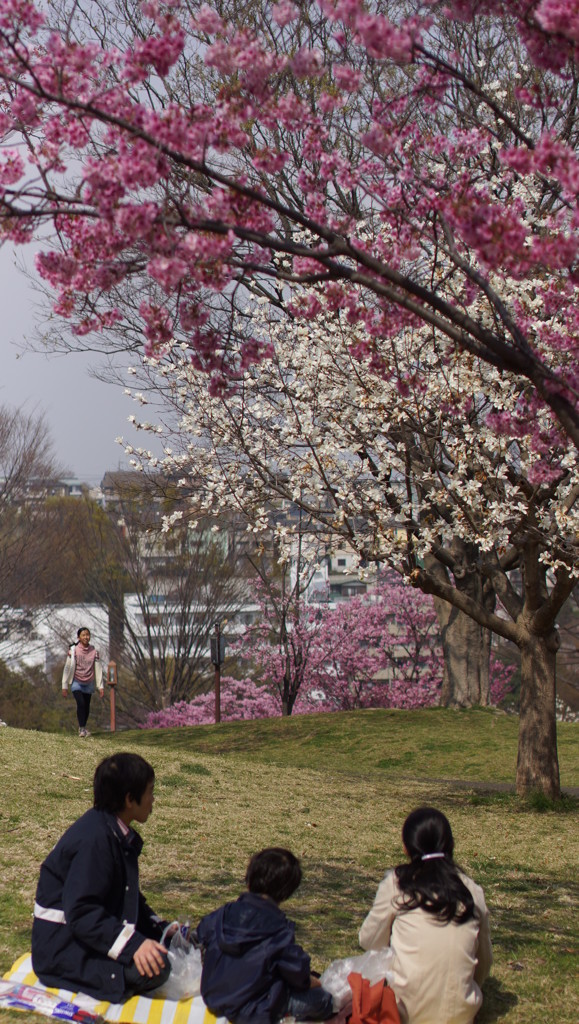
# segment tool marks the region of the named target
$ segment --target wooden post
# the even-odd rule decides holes
[[[221,720],[220,695],[220,678],[221,674],[220,645],[220,626],[218,622],[215,625],[215,631],[217,655],[215,670],[215,723],[218,724]]]
[[[225,639],[221,634],[219,622],[215,622],[215,634],[210,639],[211,659],[215,667],[215,681],[214,685],[215,691],[215,723],[221,723],[220,690],[221,666],[224,660],[225,650]]]
[[[220,698],[220,676],[221,672],[219,664],[215,669],[215,724],[220,723],[221,719]]]

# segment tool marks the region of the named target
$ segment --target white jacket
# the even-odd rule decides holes
[[[360,945],[365,949],[380,949],[390,945],[394,952],[392,983],[402,1024],[471,1024],[482,1003],[480,986],[488,975],[492,961],[489,919],[482,888],[462,873],[460,877],[472,894],[478,916],[462,924],[441,922],[433,915],[419,908],[406,912],[400,909],[399,902],[401,894],[394,871],[390,871],[379,886],[374,903],[361,928],[359,935]]]
[[[73,682],[76,664],[75,655],[76,645],[73,645],[70,650],[65,663],[62,678],[62,690],[65,691],[69,689],[69,685]],[[94,663],[95,681],[96,687],[99,691],[103,691],[104,687],[103,680],[102,666],[97,651],[97,656]]]

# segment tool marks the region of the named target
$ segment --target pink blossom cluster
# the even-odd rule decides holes
[[[232,720],[275,717],[283,713],[285,683],[291,678],[292,690],[289,711],[293,714],[390,707],[408,709],[432,706],[438,702],[443,666],[437,622],[432,599],[392,579],[376,588],[369,598],[354,598],[332,609],[313,607],[291,601],[287,607],[287,637],[274,637],[283,600],[279,594],[273,603],[264,587],[258,588],[257,597],[262,609],[262,620],[248,630],[232,650],[238,660],[253,665],[253,676],[240,680],[225,676],[221,681],[221,719]],[[206,724],[215,721],[215,697],[213,691],[149,714],[144,723],[145,728]],[[491,697],[495,704],[510,690],[513,670],[494,659],[491,668]]]
[[[37,31],[44,24],[45,18],[41,11],[33,0],[4,0],[0,9],[0,29],[6,32],[10,32],[14,26],[24,26],[29,30],[33,32]]]
[[[330,310],[343,310],[360,331],[352,355],[386,375],[391,371],[378,354],[376,340],[428,326],[451,348],[474,352],[502,370],[530,380],[537,408],[551,410],[550,450],[562,451],[566,433],[579,439],[579,320],[577,287],[579,160],[557,104],[578,43],[576,0],[491,0],[482,7],[473,0],[434,4],[413,16],[359,0],[318,0],[312,20],[287,0],[271,6],[263,20],[226,21],[214,6],[206,3],[192,21],[181,4],[148,2],[140,10],[151,19],[150,32],[100,47],[87,33],[45,28],[42,10],[29,0],[4,0],[0,14],[0,129],[8,148],[0,156],[0,238],[22,244],[50,228],[63,250],[58,260],[42,254],[37,269],[55,293],[55,309],[81,333],[125,322],[101,308],[115,301],[121,283],[137,280],[141,303],[131,314],[149,352],[162,350],[170,337],[184,338],[210,377],[211,387],[225,390],[241,369],[219,342],[220,328],[190,330],[191,310],[202,305],[215,318],[216,293],[235,304],[273,279],[314,282],[324,289]],[[516,32],[536,66],[534,74],[509,66],[507,88],[485,69],[474,41],[457,52],[448,29],[455,17],[487,36],[489,47],[514,60],[508,34]],[[537,315],[511,294],[518,283],[557,306],[555,316]],[[207,73],[206,89],[182,88],[189,60],[202,54]],[[249,343],[246,359],[261,349]]]
[[[288,0],[281,0],[281,2],[275,3],[272,14],[275,22],[281,27],[289,24],[297,19],[299,15],[299,8]]]
[[[263,685],[257,685],[250,679],[238,680],[228,676],[221,678],[220,697],[220,716],[222,721],[236,721],[279,717],[281,713],[279,697]],[[213,691],[198,696],[190,701],[181,701],[162,710],[150,712],[141,724],[142,729],[156,729],[213,724],[215,720],[215,695]],[[367,708],[388,708],[413,709],[436,703],[435,694],[422,693],[422,700],[416,701],[417,695],[406,688],[399,680],[387,687],[383,685],[375,687],[373,694],[366,694],[355,706]],[[511,690],[514,668],[505,666],[493,659],[491,691],[494,705],[500,703]],[[347,699],[340,704],[329,700],[318,700],[304,695],[297,700],[292,713],[297,715],[320,713],[352,709]]]
[[[570,3],[563,0],[541,0],[537,7],[535,14],[537,22],[546,33],[565,36],[579,44],[579,8],[576,3]]]
[[[565,196],[574,201],[579,193],[579,161],[575,153],[560,140],[551,133],[545,133],[533,149],[518,147],[506,151],[502,158],[506,164],[518,172],[524,174],[537,173],[556,178],[561,185]]]
[[[24,172],[24,163],[22,158],[18,151],[7,149],[2,152],[0,156],[0,190],[3,186],[12,184],[18,181],[22,176]]]
[[[223,721],[244,720],[274,717],[279,714],[279,705],[274,696],[263,687],[255,684],[251,679],[238,680],[224,676],[221,680],[220,697],[220,712]],[[161,728],[207,724],[215,721],[215,693],[211,692],[198,696],[189,702],[181,701],[165,709],[149,713],[142,724],[142,728]]]
[[[130,56],[131,67],[133,71],[140,66],[141,74],[133,77],[145,78],[150,64],[160,76],[165,76],[182,53],[185,41],[185,33],[179,25],[157,37],[150,37],[146,40],[137,41]]]
[[[514,687],[514,676],[516,672],[516,666],[513,664],[507,664],[491,653],[489,670],[490,680],[491,705],[500,705],[507,695],[513,691]]]

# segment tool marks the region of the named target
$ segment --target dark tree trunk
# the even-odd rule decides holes
[[[444,660],[443,677],[441,693],[441,705],[449,707],[468,707],[474,705],[488,705],[490,700],[489,664],[491,644],[491,633],[471,618],[441,599],[434,597],[434,603],[440,628]]]
[[[108,602],[109,626],[109,655],[111,660],[116,662],[118,666],[122,658],[124,639],[125,617],[123,593],[109,598]]]
[[[444,660],[443,679],[441,694],[441,705],[449,707],[467,707],[475,705],[487,706],[490,701],[490,688],[489,665],[491,646],[491,633],[471,617],[441,598],[434,596],[434,603],[440,629]],[[479,551],[456,537],[450,548],[453,558],[452,580],[447,568],[432,556],[426,560],[428,569],[435,577],[445,584],[452,583],[457,590],[463,592],[477,604],[490,612],[494,610],[496,599],[495,592],[489,582],[483,578],[478,565]]]
[[[556,654],[558,647],[558,634],[554,631],[547,638],[532,636],[521,645],[521,698],[516,783],[517,792],[522,796],[537,790],[554,800],[560,798],[560,782],[557,749],[556,722]]]
[[[291,716],[295,699],[295,695],[292,677],[292,671],[291,658],[286,645],[285,661],[284,676],[281,694],[282,702],[282,717],[286,717]]]
[[[425,592],[432,593],[447,619],[446,628],[452,624],[457,590],[465,594],[456,604],[474,620],[516,644],[521,653],[521,694],[516,782],[517,793],[522,796],[538,792],[553,800],[561,798],[556,729],[556,657],[560,642],[556,623],[557,617],[572,592],[574,579],[564,566],[559,567],[548,587],[547,569],[541,558],[542,550],[537,540],[529,535],[519,549],[514,549],[503,565],[493,556],[483,568],[489,582],[488,588],[473,558],[468,559],[468,547],[459,541],[438,560],[433,556],[425,560],[427,575],[415,574]],[[499,618],[493,611],[497,595],[508,615]],[[469,635],[465,626],[461,646],[466,660],[465,636]],[[444,611],[443,597],[453,609]],[[455,580],[450,580],[449,565]]]

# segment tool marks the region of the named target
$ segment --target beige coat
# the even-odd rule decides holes
[[[489,919],[482,888],[465,875],[460,876],[473,895],[477,917],[462,924],[444,923],[421,909],[404,912],[395,904],[400,892],[394,871],[390,871],[379,886],[373,905],[360,930],[359,941],[363,949],[377,949],[391,945],[394,952],[392,984],[396,997],[402,1024],[471,1024],[482,1003],[482,995],[479,987],[488,975],[492,961]]]

